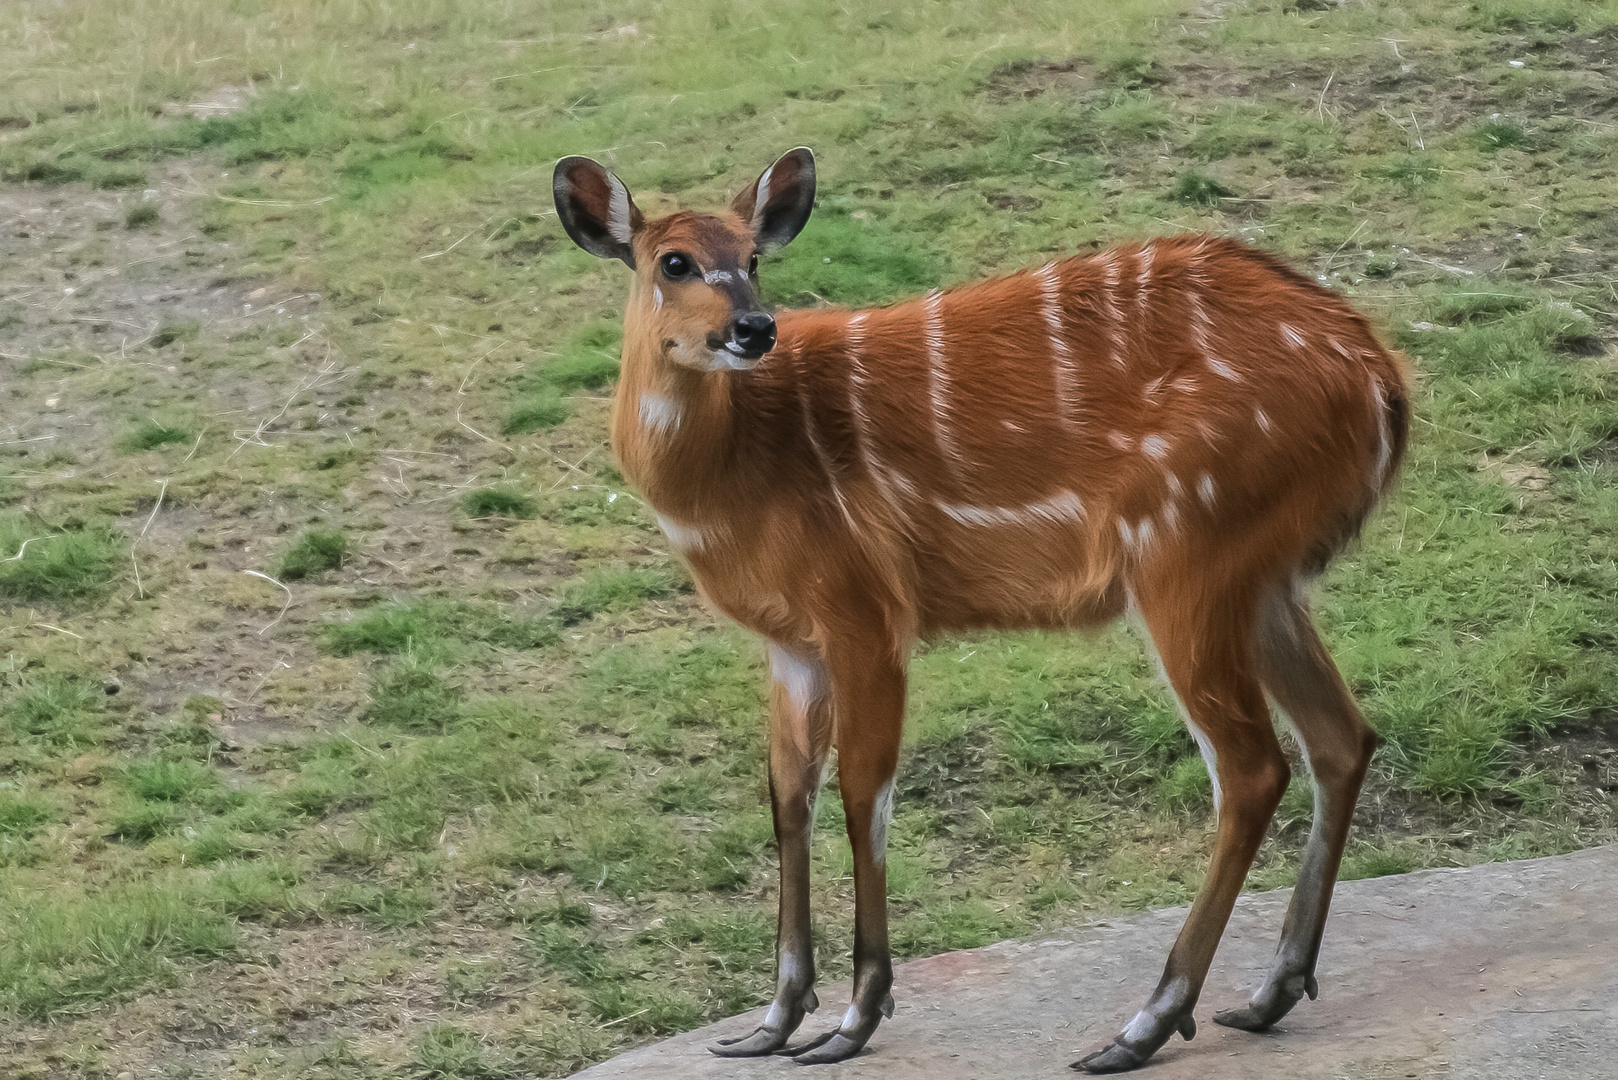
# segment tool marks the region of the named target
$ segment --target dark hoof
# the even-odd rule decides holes
[[[1212,1018],[1215,1023],[1225,1027],[1256,1032],[1268,1030],[1281,1016],[1267,1016],[1254,1009],[1252,1005],[1245,1005],[1241,1007],[1216,1012]]]
[[[1138,1067],[1149,1058],[1149,1054],[1141,1054],[1126,1045],[1116,1042],[1102,1050],[1091,1054],[1072,1064],[1071,1068],[1093,1074],[1105,1074],[1129,1071]]]
[[[851,1039],[839,1031],[831,1033],[824,1041],[818,1041],[812,1048],[807,1048],[793,1056],[792,1060],[801,1065],[812,1065],[839,1062],[855,1056],[864,1048],[864,1040]]]
[[[733,1039],[721,1039],[707,1048],[717,1056],[735,1058],[771,1055],[785,1047],[791,1032],[761,1026],[748,1035]]]
[[[1266,1031],[1286,1016],[1305,994],[1312,1000],[1318,995],[1318,987],[1313,974],[1295,976],[1264,986],[1247,1005],[1215,1013],[1214,1022],[1226,1027],[1256,1032]]]

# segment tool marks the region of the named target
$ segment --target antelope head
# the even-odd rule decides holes
[[[733,200],[727,212],[717,215],[682,211],[648,222],[621,180],[595,160],[574,156],[558,161],[552,186],[560,222],[574,242],[592,255],[624,261],[637,275],[626,320],[634,326],[636,340],[652,342],[657,354],[678,365],[701,371],[744,370],[756,365],[776,344],[776,322],[758,295],[758,256],[785,245],[801,231],[812,210],[815,187],[814,159],[810,150],[800,146],[781,157]]]

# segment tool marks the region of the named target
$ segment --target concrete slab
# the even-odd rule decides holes
[[[1471,1080],[1611,1080],[1618,1075],[1618,845],[1549,858],[1340,883],[1319,966],[1320,999],[1302,1002],[1271,1034],[1236,1033],[1211,1024],[1212,1011],[1243,1001],[1263,975],[1274,949],[1289,891],[1247,895],[1240,900],[1196,1012],[1200,1028],[1194,1042],[1173,1039],[1141,1073],[1155,1080],[1242,1078],[1286,1080]],[[1094,923],[1055,939],[1001,944],[909,962],[896,968],[896,1010],[861,1056],[803,1074],[786,1058],[731,1060],[711,1056],[704,1046],[717,1037],[749,1033],[764,1015],[761,1009],[630,1052],[576,1075],[589,1080],[747,1080],[810,1076],[830,1080],[1011,1080],[1073,1076],[1065,1066],[1116,1033],[1154,984],[1186,911],[1182,907]],[[835,1023],[849,998],[847,983],[820,988],[821,1009],[800,1031],[807,1036]]]

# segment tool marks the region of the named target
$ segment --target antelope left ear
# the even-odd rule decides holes
[[[812,212],[815,189],[815,166],[813,153],[806,147],[798,147],[785,154],[733,200],[730,208],[742,221],[751,224],[759,250],[766,252],[784,246],[802,230]]]

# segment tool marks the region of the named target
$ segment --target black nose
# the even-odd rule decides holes
[[[773,347],[776,339],[776,325],[772,316],[763,312],[752,312],[738,318],[731,327],[732,340],[738,348],[750,357],[755,358],[762,355]]]

